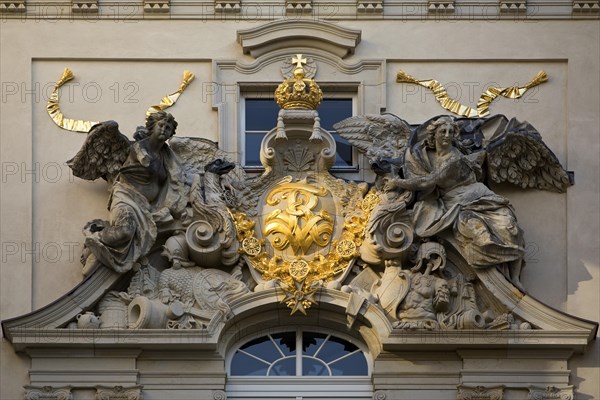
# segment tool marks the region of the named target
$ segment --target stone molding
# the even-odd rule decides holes
[[[267,53],[277,50],[300,46],[323,50],[330,52],[341,58],[353,53],[361,38],[361,31],[357,30],[344,28],[330,23],[313,20],[300,20],[296,21],[280,20],[249,29],[237,31],[237,41],[242,46],[243,52],[257,58]]]
[[[451,0],[450,1],[446,0],[430,0],[427,4],[427,9],[430,14],[453,14],[455,11],[455,2]]]
[[[5,13],[20,14],[26,12],[26,5],[25,0],[4,0],[0,2],[0,13]]]
[[[55,387],[51,386],[34,386],[28,385],[24,387],[26,389],[25,400],[72,400],[73,397],[71,391],[72,387],[70,386]]]
[[[157,13],[170,13],[170,0],[145,0],[143,10],[144,8],[144,13],[148,13],[152,14]]]
[[[118,385],[113,387],[105,386],[101,386],[96,386],[96,391],[95,400],[142,400],[142,387],[141,385],[126,387],[120,386]]]
[[[581,15],[582,14],[588,14],[595,15],[600,13],[600,0],[573,0],[573,13]]]
[[[501,0],[499,3],[499,8],[501,13],[523,13],[523,14],[527,12],[527,7],[526,0]]]
[[[99,9],[97,0],[73,0],[71,8],[72,13],[77,14],[81,14],[88,13],[97,14]]]
[[[387,398],[387,394],[386,392],[382,390],[377,390],[379,391],[374,392],[373,396],[373,400],[386,400]]]
[[[312,0],[286,0],[285,6],[287,14],[307,14],[311,13],[313,8],[312,4]]]
[[[528,400],[575,400],[575,395],[574,386],[559,387],[553,386],[544,387],[530,386],[529,391]]]
[[[215,10],[216,12],[225,13],[239,13],[241,9],[241,1],[239,0],[216,0],[215,3]]]
[[[383,8],[383,0],[358,0],[357,5],[357,12],[364,14],[382,14],[384,9]]]
[[[480,386],[476,386],[474,387],[461,385],[456,389],[458,389],[457,400],[502,400],[503,396],[504,387],[503,385],[490,387]]]

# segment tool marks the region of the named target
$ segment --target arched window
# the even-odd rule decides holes
[[[308,330],[299,330],[267,334],[246,342],[234,350],[230,358],[227,391],[229,399],[265,399],[269,398],[286,399],[321,399],[338,398],[364,400],[372,397],[369,362],[367,356],[360,347],[350,341],[329,333],[316,332]]]
[[[271,334],[255,339],[241,346],[235,353],[231,362],[230,376],[368,376],[368,365],[364,354],[357,346],[346,340],[327,334],[300,331]]]

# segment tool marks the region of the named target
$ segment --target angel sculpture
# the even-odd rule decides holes
[[[139,128],[134,136],[135,142],[130,142],[127,137],[119,132],[117,123],[113,121],[103,122],[92,127],[80,151],[67,163],[77,177],[88,180],[94,180],[101,177],[112,184],[108,207],[110,212],[109,221],[95,220],[88,223],[85,228],[84,271],[90,272],[99,262],[121,273],[129,271],[138,260],[149,252],[157,237],[159,226],[170,224],[181,216],[187,203],[187,191],[183,171],[175,155],[166,143],[175,133],[177,123],[171,114],[161,111],[147,117],[146,126]]]
[[[414,233],[421,238],[438,237],[445,240],[455,248],[473,268],[498,266],[517,287],[522,288],[519,278],[524,256],[524,239],[513,210],[507,199],[491,191],[483,182],[485,176],[483,168],[487,160],[487,177],[496,182],[508,182],[526,187],[563,192],[570,184],[568,174],[563,169],[553,153],[548,149],[535,129],[527,123],[521,123],[514,119],[510,121],[501,115],[488,119],[471,120],[467,119],[455,120],[448,116],[437,117],[420,126],[413,128],[410,139],[405,146],[400,174],[388,175],[385,180],[384,191],[409,191],[418,194],[411,211]],[[363,118],[363,131],[345,131],[344,121],[336,126],[339,133],[353,144],[360,142],[359,149],[370,139],[375,143],[371,134],[373,127],[372,119]],[[499,126],[485,146],[482,129],[487,125]],[[395,136],[395,132],[389,131],[377,136]]]

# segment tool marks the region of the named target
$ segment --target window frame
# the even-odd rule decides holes
[[[261,173],[265,170],[263,166],[247,166],[245,158],[246,142],[246,99],[272,99],[275,103],[274,94],[277,84],[267,83],[255,83],[240,86],[240,97],[238,113],[239,117],[239,161],[241,165],[247,173]],[[352,103],[352,116],[358,115],[359,111],[359,85],[355,83],[348,83],[344,84],[336,83],[319,82],[319,85],[325,94],[324,99],[350,99]],[[336,174],[353,173],[358,173],[360,166],[360,154],[356,148],[352,146],[352,166],[332,166],[331,171]],[[278,120],[274,120],[271,129],[275,128]],[[261,131],[252,131],[255,132],[263,132]],[[327,131],[331,133],[334,131]]]

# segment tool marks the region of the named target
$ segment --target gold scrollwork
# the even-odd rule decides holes
[[[327,211],[321,210],[317,213],[313,212],[319,202],[319,197],[327,196],[328,192],[324,187],[317,187],[302,181],[300,182],[283,184],[275,188],[267,197],[267,204],[274,206],[279,204],[283,199],[288,202],[284,209],[276,209],[267,216],[264,232],[265,237],[274,236],[271,243],[275,249],[282,251],[291,246],[295,254],[301,253],[305,255],[313,244],[323,247],[329,243],[334,228],[333,220]]]
[[[238,239],[242,244],[242,252],[247,255],[250,266],[260,273],[265,281],[277,280],[280,286],[286,295],[283,301],[291,310],[292,314],[298,311],[306,314],[306,309],[316,303],[314,296],[318,288],[324,283],[330,282],[337,276],[345,271],[354,257],[358,256],[358,249],[364,240],[366,228],[372,209],[381,201],[375,192],[371,191],[364,198],[357,212],[346,220],[339,238],[331,242],[331,248],[335,250],[324,254],[318,253],[310,261],[303,258],[296,258],[292,260],[284,260],[280,254],[269,256],[263,246],[264,242],[257,238],[255,234],[255,223],[242,213],[231,214],[236,227]],[[288,206],[295,214],[298,207],[308,207],[308,212],[314,208],[309,206],[313,202],[304,197],[298,204],[298,197],[288,196],[290,192],[278,191],[275,193],[282,193],[282,197],[270,199],[273,205],[279,204],[281,200],[288,199]],[[317,188],[310,193],[328,193],[322,188]]]

